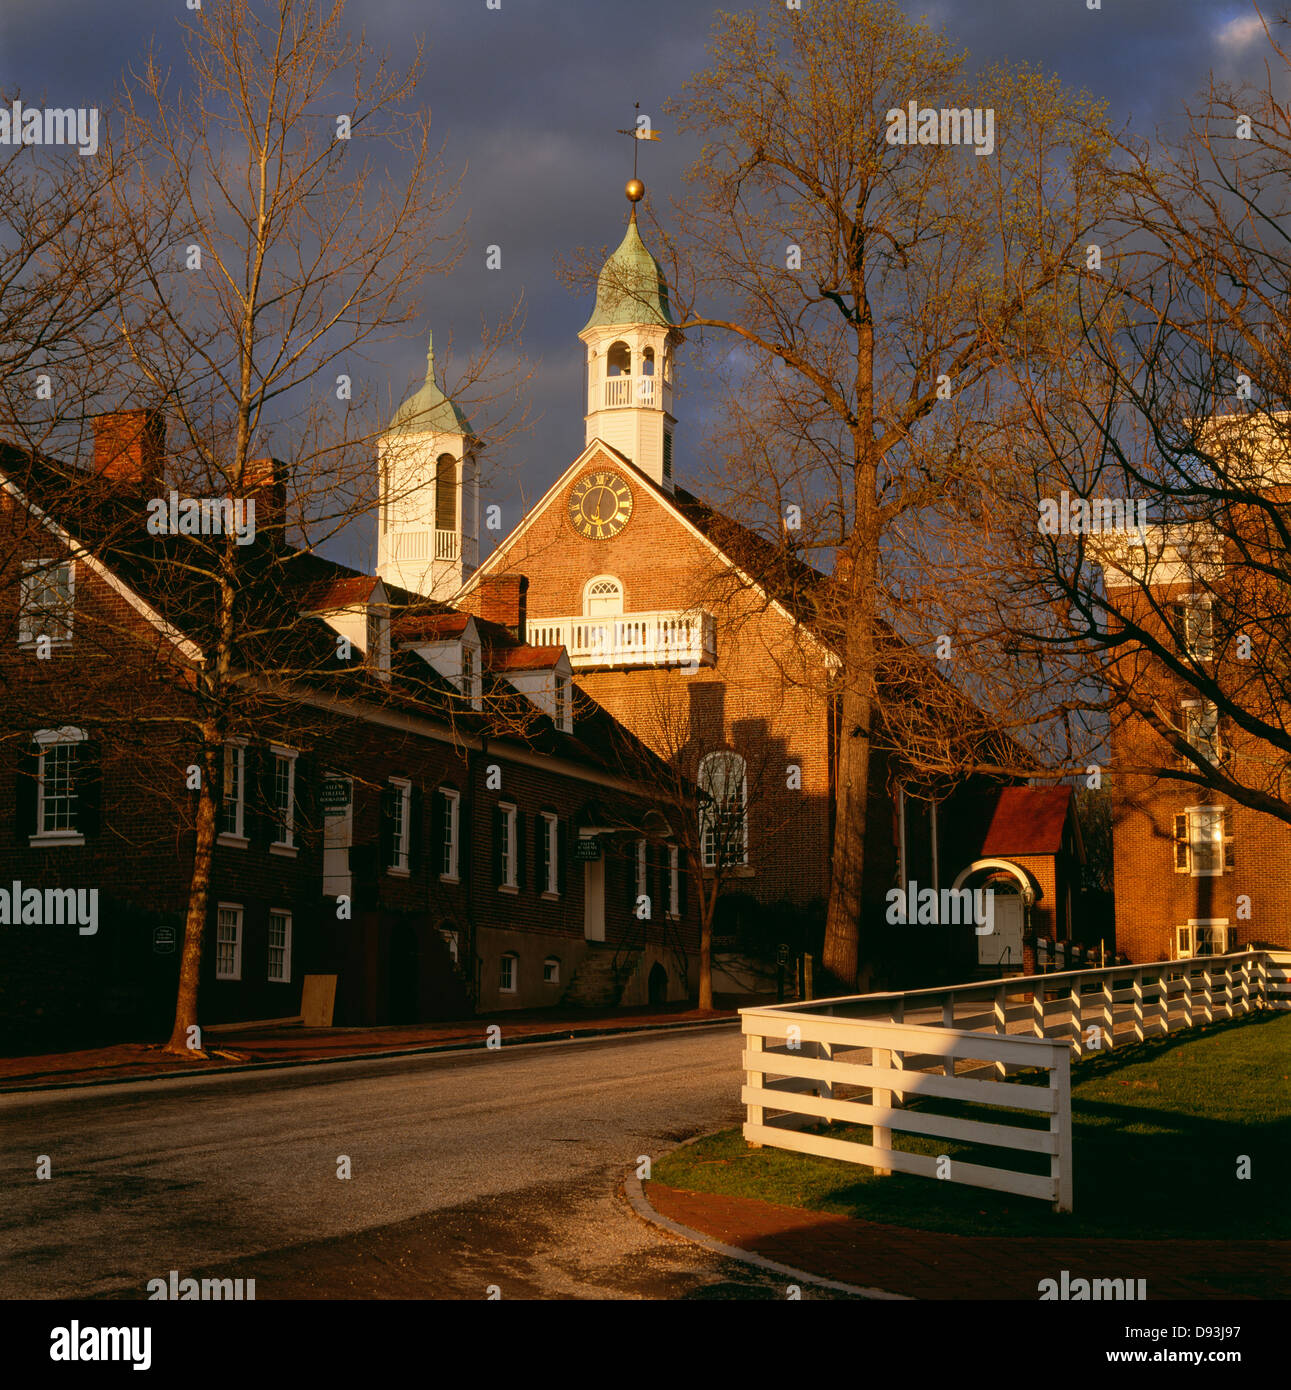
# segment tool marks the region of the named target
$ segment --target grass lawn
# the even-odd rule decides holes
[[[738,1196],[915,1228],[965,1234],[1252,1239],[1291,1236],[1291,1203],[1285,1201],[1291,1144],[1291,1013],[1266,1013],[1116,1049],[1073,1065],[1074,1212],[1056,1214],[1047,1202],[904,1174],[876,1178],[869,1168],[768,1147],[752,1149],[734,1128],[668,1153],[654,1165],[653,1179],[676,1188]],[[1048,1157],[898,1133],[896,1148],[1033,1172],[1048,1172]],[[991,1119],[991,1108],[931,1100],[919,1108]],[[812,1132],[869,1143],[870,1127],[821,1124]],[[1238,1180],[1239,1158],[1249,1156],[1251,1178]],[[1032,1116],[1037,1127],[1047,1128],[1047,1117]]]

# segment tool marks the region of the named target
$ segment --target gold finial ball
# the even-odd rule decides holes
[[[637,203],[643,198],[645,190],[644,183],[636,177],[628,181],[625,187],[625,193],[630,202]]]

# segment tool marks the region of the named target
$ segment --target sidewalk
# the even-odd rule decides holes
[[[203,1040],[210,1059],[176,1059],[161,1053],[161,1043],[123,1043],[98,1048],[25,1057],[0,1057],[0,1092],[123,1081],[369,1057],[485,1047],[488,1027],[501,1028],[501,1042],[538,1041],[664,1029],[729,1021],[738,1017],[732,1010],[701,1011],[684,1003],[664,1006],[641,1006],[594,1013],[576,1010],[540,1010],[510,1011],[461,1021],[374,1028],[308,1028],[290,1023],[265,1028],[233,1027],[207,1031]]]
[[[695,1193],[650,1182],[644,1186],[647,1199],[659,1215],[722,1242],[821,1277],[919,1299],[1039,1299],[1039,1280],[1058,1279],[1066,1269],[1071,1279],[1145,1279],[1148,1301],[1191,1299],[1276,1299],[1291,1296],[1291,1243],[1282,1241],[1222,1241],[957,1236],[885,1225],[740,1197]]]

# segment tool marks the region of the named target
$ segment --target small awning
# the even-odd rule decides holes
[[[655,808],[636,805],[626,802],[611,802],[595,800],[586,803],[574,819],[576,828],[581,836],[626,836],[659,840],[675,839],[675,833],[666,816]]]

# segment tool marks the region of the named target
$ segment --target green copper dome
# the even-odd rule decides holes
[[[421,433],[472,433],[469,421],[438,387],[435,380],[433,352],[433,335],[429,335],[426,378],[423,386],[400,406],[392,421],[388,432]]]
[[[601,326],[654,323],[670,326],[674,323],[670,310],[667,286],[658,264],[647,249],[639,234],[634,208],[625,236],[619,246],[606,262],[599,275],[595,310],[583,329]]]

